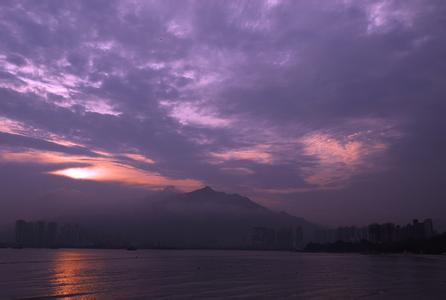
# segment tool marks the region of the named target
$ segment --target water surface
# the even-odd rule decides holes
[[[293,299],[297,298],[314,299],[324,298],[335,299],[355,299],[359,298],[382,299],[442,299],[446,293],[446,256],[389,255],[375,256],[352,254],[314,254],[279,252],[179,250],[140,250],[136,251],[114,250],[80,250],[62,249],[56,250],[38,249],[2,249],[0,253],[0,299],[7,299],[157,299]]]

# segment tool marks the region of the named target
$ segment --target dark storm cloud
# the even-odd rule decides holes
[[[71,159],[74,164],[88,160],[91,169],[76,171],[76,176],[86,176],[98,168],[121,172],[115,165],[129,166],[143,178],[133,183],[154,188],[169,183],[182,185],[186,189],[205,183],[229,190],[242,192],[269,205],[287,208],[324,221],[337,222],[345,216],[352,220],[355,207],[381,206],[387,202],[396,207],[411,203],[403,215],[395,211],[394,216],[407,216],[428,201],[426,214],[446,208],[440,201],[440,174],[444,167],[444,137],[446,125],[443,121],[446,63],[442,58],[446,44],[444,34],[446,5],[441,1],[338,1],[233,1],[229,2],[145,1],[3,1],[0,6],[0,124],[3,159],[12,164],[36,154],[37,163],[48,164],[57,171]],[[371,193],[364,200],[357,196],[367,182],[388,193]],[[113,181],[129,184],[132,173],[124,177],[114,174]],[[311,211],[322,207],[334,212],[332,218]],[[408,197],[404,185],[417,190]],[[370,218],[381,215],[378,208]],[[33,166],[28,172],[39,174]],[[45,181],[55,176],[44,174]],[[417,196],[429,192],[430,197]],[[11,149],[22,155],[13,155]]]

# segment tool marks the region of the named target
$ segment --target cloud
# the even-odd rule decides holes
[[[266,151],[265,147],[260,146],[256,146],[258,147],[252,148],[240,149],[230,150],[219,152],[213,152],[209,155],[217,161],[215,162],[222,162],[230,160],[246,160],[266,164],[270,164],[273,162],[273,158],[271,154]]]
[[[399,6],[396,1],[377,1],[367,6],[369,7],[367,8],[369,24],[367,28],[368,33],[371,33],[388,30],[393,26],[391,25],[412,26],[412,20],[414,17],[414,11],[409,9],[410,7]]]
[[[196,180],[186,179],[174,179],[163,176],[156,172],[139,169],[120,161],[113,157],[101,157],[79,156],[69,155],[57,152],[29,150],[24,150],[20,152],[16,151],[0,151],[0,160],[8,162],[35,164],[42,164],[53,165],[52,168],[58,168],[55,170],[46,172],[49,174],[68,177],[74,179],[91,180],[95,181],[114,182],[132,185],[139,185],[151,188],[161,188],[172,185],[180,189],[189,191],[202,186],[202,183]],[[80,165],[80,167],[75,167],[61,168],[57,165]],[[137,154],[136,158],[141,158]]]
[[[388,148],[384,143],[371,141],[367,143],[358,138],[363,133],[358,133],[346,137],[344,141],[323,133],[312,133],[299,140],[304,146],[304,154],[316,158],[315,165],[302,167],[302,170],[306,180],[309,184],[319,186],[341,186],[349,182],[350,179],[359,173],[364,173],[379,169],[368,161],[372,155],[383,152]]]
[[[446,71],[443,56],[446,46],[443,16],[446,11],[445,1],[348,0],[318,1],[237,1],[231,3],[184,1],[105,1],[47,2],[5,1],[0,4],[0,150],[24,169],[21,158],[42,181],[63,177],[41,172],[56,172],[60,175],[152,186],[175,183],[187,188],[201,182],[277,203],[304,196],[307,207],[314,207],[313,197],[335,202],[342,196],[347,209],[357,199],[355,190],[364,182],[372,183],[386,177],[396,190],[399,185],[394,174],[403,170],[412,186],[428,177],[420,174],[432,173],[428,193],[439,190],[442,182],[434,176],[444,164],[442,136],[445,86],[441,79]],[[403,201],[401,197],[390,192],[382,201]],[[31,166],[32,155],[41,162],[37,170]],[[296,200],[291,208],[307,209]],[[0,178],[8,178],[7,171],[2,171]],[[49,155],[58,162],[49,163]]]
[[[159,103],[162,105],[160,106],[167,107],[170,111],[169,115],[183,125],[201,126],[216,127],[228,127],[232,122],[228,119],[221,118],[213,114],[208,112],[204,109],[190,103],[169,103],[164,101]]]
[[[71,107],[75,105],[82,105],[87,112],[93,112],[101,114],[117,115],[121,114],[111,107],[107,100],[94,98],[87,95],[81,95],[81,89],[87,87],[98,87],[97,83],[89,81],[72,74],[60,70],[59,62],[57,62],[54,71],[43,65],[35,65],[24,58],[20,64],[11,63],[6,56],[0,54],[0,64],[4,72],[8,74],[8,78],[14,78],[14,81],[6,80],[0,81],[0,87],[15,91],[19,93],[32,93],[41,97],[36,97],[48,102],[51,96],[53,104],[63,107]],[[65,61],[61,63],[70,64]]]
[[[125,153],[124,156],[136,161],[142,162],[148,164],[154,164],[155,162],[155,161],[151,159],[144,156],[144,155],[132,153]]]
[[[73,141],[70,141],[65,138],[61,136],[32,126],[23,122],[8,118],[0,116],[0,132],[32,138],[43,141],[63,146],[72,147],[85,147],[80,144]]]

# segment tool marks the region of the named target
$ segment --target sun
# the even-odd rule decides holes
[[[94,178],[98,176],[98,171],[93,169],[94,168],[69,168],[67,169],[61,170],[53,172],[53,174],[60,175],[68,177],[75,179],[90,179]]]

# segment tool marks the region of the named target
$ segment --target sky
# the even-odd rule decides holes
[[[407,221],[413,218],[444,218],[446,210],[446,123],[445,119],[446,73],[446,2],[442,0],[424,0],[174,1],[11,1],[0,1],[0,216],[9,219],[47,209],[45,205],[56,201],[67,209],[100,203],[106,207],[107,201],[122,201],[170,186],[187,192],[208,185],[218,190],[242,194],[263,205],[324,224],[364,224],[375,221]]]

